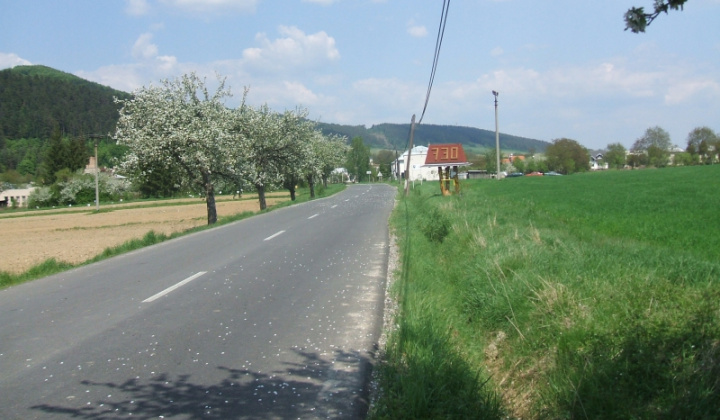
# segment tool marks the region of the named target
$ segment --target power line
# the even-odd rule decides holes
[[[421,116],[418,122],[419,125],[422,121],[426,111],[435,76],[441,47],[444,35],[450,2],[450,0],[443,0],[443,5],[436,43],[430,79],[428,85],[425,102]]]

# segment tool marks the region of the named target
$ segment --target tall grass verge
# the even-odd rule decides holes
[[[417,188],[398,207],[391,221],[401,244],[403,264],[395,292],[402,306],[398,327],[388,345],[388,360],[381,380],[388,391],[375,414],[387,418],[393,407],[426,405],[438,417],[494,418],[502,412],[521,419],[596,418],[672,419],[677,418],[718,418],[720,414],[720,242],[720,195],[720,166],[575,175],[567,177],[523,178],[463,183],[463,196],[442,197],[435,182]],[[430,382],[413,378],[409,371],[417,358],[432,366],[444,366],[447,356],[454,366],[461,365],[476,381],[462,382],[469,388],[451,395],[469,395],[490,378],[475,400],[493,409],[474,416],[466,412],[444,411],[450,403],[437,401],[449,386],[429,371]],[[449,219],[450,232],[440,244],[423,234],[425,217],[439,211]],[[424,361],[423,354],[437,354],[438,360]],[[437,342],[443,343],[445,352],[436,350]]]
[[[370,418],[407,419],[436,418],[498,418],[502,413],[497,395],[487,384],[488,376],[482,367],[472,362],[474,358],[458,345],[457,314],[447,310],[453,306],[452,295],[447,293],[447,265],[438,264],[438,259],[433,257],[447,244],[453,218],[446,216],[448,209],[441,197],[428,196],[415,189],[410,199],[403,199],[390,220],[397,237],[402,256],[402,266],[392,290],[400,304],[396,330],[390,335],[384,359],[378,368],[382,390],[370,413]]]

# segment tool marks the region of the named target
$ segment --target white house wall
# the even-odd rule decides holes
[[[410,158],[410,180],[439,180],[438,172],[438,168],[434,167],[425,167],[424,165],[428,151],[428,147],[424,146],[414,146]],[[399,178],[402,173],[407,173],[407,161],[408,153],[406,150],[392,165],[393,177]],[[396,168],[399,168],[400,173],[396,173]]]
[[[0,192],[0,201],[4,201],[7,197],[8,207],[12,206],[14,201],[18,207],[27,207],[27,201],[31,192],[35,189],[31,188],[29,189],[13,189],[7,190]]]

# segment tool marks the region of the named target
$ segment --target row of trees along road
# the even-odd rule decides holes
[[[314,197],[314,186],[317,179],[326,183],[331,171],[342,164],[347,147],[344,138],[337,136],[324,136],[312,122],[306,120],[307,110],[299,109],[277,113],[270,110],[267,106],[253,107],[244,103],[249,90],[245,89],[241,105],[235,109],[226,108],[223,101],[231,96],[224,79],[218,77],[219,87],[211,93],[202,79],[192,72],[174,80],[165,80],[158,86],[145,87],[136,91],[133,98],[117,101],[122,106],[114,138],[129,149],[120,167],[122,172],[132,177],[150,177],[155,172],[172,173],[175,180],[186,187],[200,189],[204,192],[207,208],[208,224],[216,223],[215,185],[219,182],[241,185],[245,182],[252,184],[258,192],[261,210],[267,208],[265,194],[268,187],[286,186],[294,200],[296,180],[304,179],[310,185],[311,197]]]

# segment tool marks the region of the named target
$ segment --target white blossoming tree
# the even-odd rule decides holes
[[[267,209],[266,192],[268,188],[282,185],[288,173],[292,172],[292,168],[300,166],[302,160],[306,158],[305,142],[302,133],[304,129],[303,120],[307,114],[306,110],[287,111],[282,114],[275,113],[266,105],[256,108],[244,105],[235,111],[234,123],[231,132],[235,139],[235,146],[239,149],[237,153],[243,155],[242,166],[238,169],[243,172],[243,177],[253,184],[257,191],[261,210]]]
[[[294,149],[294,155],[292,161],[287,162],[283,169],[283,187],[289,191],[293,202],[296,198],[296,187],[305,176],[305,172],[308,166],[312,164],[316,159],[313,143],[315,132],[314,128],[315,124],[304,119],[307,113],[305,110],[296,110],[295,114],[289,114],[285,121],[288,125],[288,133],[291,137]]]
[[[331,135],[329,136],[324,136],[324,140],[319,150],[321,157],[322,166],[320,175],[324,186],[327,187],[327,180],[335,169],[342,166],[345,161],[349,148],[346,137],[337,135]]]
[[[309,141],[311,151],[310,158],[305,161],[303,167],[303,171],[305,179],[309,186],[311,199],[315,197],[315,186],[316,182],[321,181],[326,188],[327,186],[327,179],[335,168],[341,166],[345,158],[345,154],[348,148],[345,142],[345,137],[335,135],[329,136],[324,136],[320,130],[315,130]]]
[[[308,151],[307,156],[302,163],[301,171],[305,181],[306,181],[309,189],[310,198],[315,198],[315,184],[322,174],[323,162],[323,155],[322,157],[323,146],[326,140],[319,130],[315,130],[309,133],[308,132],[307,141]]]
[[[118,101],[122,106],[114,138],[121,144],[128,146],[129,150],[121,166],[127,174],[139,173],[145,168],[182,168],[184,186],[202,190],[206,199],[208,224],[217,222],[214,186],[218,178],[233,176],[240,160],[242,148],[236,146],[237,139],[230,135],[231,111],[226,108],[222,101],[231,94],[225,87],[224,79],[218,78],[219,86],[213,94],[209,93],[204,80],[192,73],[171,81],[162,81],[160,86],[143,87],[135,92],[133,98]]]

